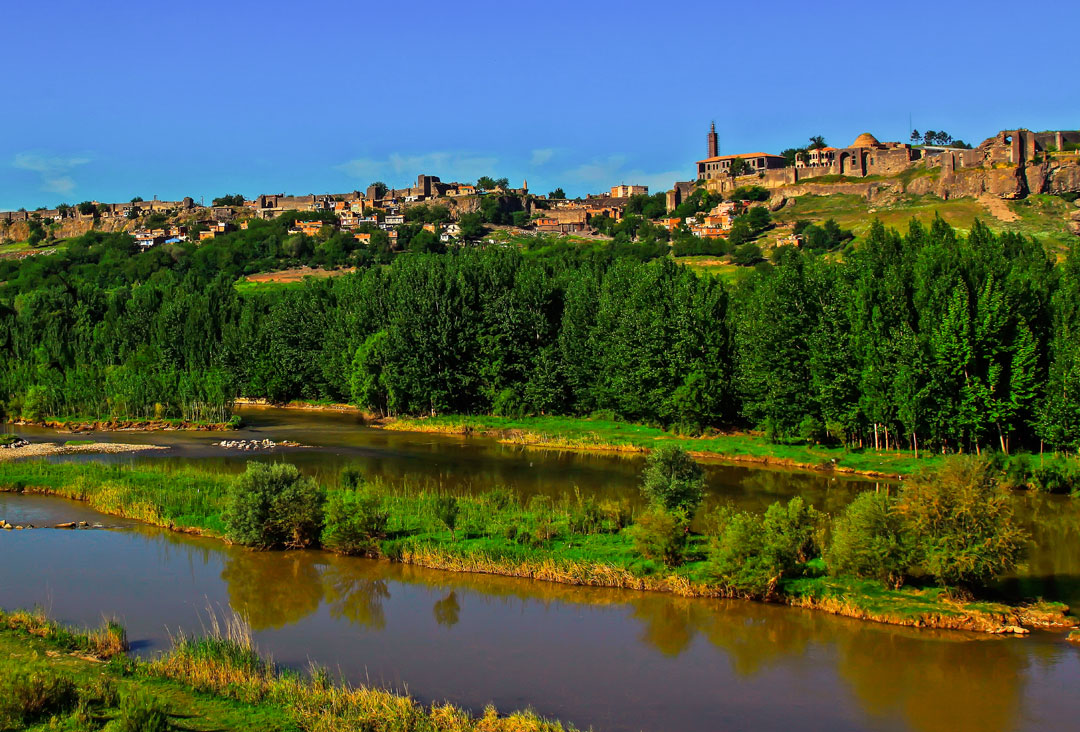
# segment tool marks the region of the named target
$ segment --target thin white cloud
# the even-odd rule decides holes
[[[549,162],[555,155],[555,150],[552,148],[546,148],[542,149],[533,149],[530,165],[537,167],[542,166]]]
[[[588,188],[593,192],[600,192],[612,186],[619,184],[647,185],[651,194],[670,190],[676,181],[690,179],[690,173],[683,170],[649,172],[639,168],[625,168],[626,156],[614,155],[604,159],[595,160],[565,171],[559,179]]]
[[[393,153],[383,160],[368,158],[359,158],[348,161],[335,167],[347,175],[364,180],[372,180],[383,177],[392,177],[397,180],[404,178],[410,179],[419,174],[435,175],[446,181],[456,180],[470,181],[484,175],[497,176],[498,157],[482,156],[459,152],[432,152],[430,153],[409,155],[397,153]]]
[[[45,177],[41,188],[45,191],[68,195],[75,189],[76,185],[74,179],[69,176],[59,176],[55,177]]]
[[[361,178],[376,178],[383,173],[383,163],[367,158],[358,158],[336,166],[337,169],[352,177]]]
[[[75,168],[90,163],[90,158],[85,156],[72,156],[64,157],[43,155],[31,152],[16,153],[11,167],[38,173],[41,179],[41,190],[62,194],[70,194],[78,185],[69,173]]]
[[[614,155],[602,160],[595,160],[565,171],[562,177],[569,182],[584,184],[602,184],[610,185],[621,181],[616,180],[620,175],[626,159],[623,155]]]

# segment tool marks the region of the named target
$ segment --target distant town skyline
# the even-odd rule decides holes
[[[721,154],[783,150],[822,134],[831,145],[844,146],[866,131],[883,140],[907,140],[910,128],[944,130],[974,145],[1004,128],[1073,129],[1080,127],[1080,103],[1069,44],[1049,42],[1022,59],[1006,48],[1003,21],[1017,10],[1002,3],[952,2],[944,19],[918,19],[910,4],[831,3],[825,10],[791,2],[775,3],[767,9],[692,2],[658,13],[655,4],[625,3],[609,6],[548,2],[542,10],[485,2],[456,7],[419,3],[404,14],[384,7],[336,7],[296,14],[296,6],[271,1],[223,6],[199,2],[173,8],[112,2],[107,10],[70,2],[7,8],[8,27],[28,30],[8,35],[0,55],[8,72],[7,109],[0,122],[0,210],[93,200],[210,198],[233,193],[319,193],[366,188],[373,180],[404,186],[421,173],[467,182],[491,174],[541,194],[560,186],[572,197],[622,184],[647,185],[653,193],[694,177],[693,162],[704,156],[709,123],[715,121]],[[1061,28],[1078,25],[1080,8],[1063,2],[1039,11]]]

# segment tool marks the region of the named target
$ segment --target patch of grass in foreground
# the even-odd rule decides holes
[[[941,456],[923,453],[917,461],[913,453],[905,451],[880,451],[809,445],[796,441],[773,443],[758,435],[742,434],[687,437],[653,427],[605,419],[558,417],[531,417],[521,418],[451,415],[439,417],[395,420],[385,426],[390,429],[456,433],[490,433],[508,442],[558,448],[603,449],[644,451],[662,444],[676,444],[692,452],[727,458],[791,464],[815,469],[839,467],[858,471],[907,475],[940,462]]]
[[[70,655],[66,646],[6,622],[13,616],[0,611],[0,729],[99,729],[108,722],[110,729],[143,729],[227,730],[236,729],[325,732],[340,731],[416,732],[431,730],[501,732],[558,732],[569,728],[523,711],[500,717],[490,706],[478,717],[449,704],[420,705],[410,697],[370,688],[333,684],[326,669],[313,668],[310,677],[282,670],[258,655],[243,624],[232,620],[223,634],[217,626],[208,638],[177,638],[173,650],[147,662],[118,656],[106,664],[82,654]],[[156,725],[146,723],[156,717]]]

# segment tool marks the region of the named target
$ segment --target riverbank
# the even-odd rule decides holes
[[[83,454],[108,454],[163,450],[169,449],[163,446],[114,443],[84,442],[76,444],[43,443],[39,442],[26,444],[18,447],[0,449],[0,462],[29,458],[37,458],[60,455]]]
[[[382,419],[378,415],[350,404],[330,401],[292,401],[282,404],[272,402],[266,399],[242,398],[236,398],[234,404],[238,407],[247,407],[281,409],[354,413],[363,417],[366,422],[377,423]]]
[[[613,420],[567,417],[508,417],[451,415],[435,417],[384,417],[345,403],[296,401],[276,405],[264,399],[238,398],[235,405],[245,407],[350,413],[360,416],[369,427],[394,431],[489,437],[503,443],[543,449],[621,453],[644,453],[662,444],[677,444],[699,459],[746,463],[778,468],[847,474],[889,479],[902,478],[939,463],[942,456],[923,452],[917,457],[911,452],[900,450],[849,449],[797,443],[773,443],[758,435],[742,432],[695,437],[680,435],[654,427]]]
[[[165,725],[151,727],[144,722],[151,717],[176,723],[188,730],[240,729],[319,732],[379,729],[388,732],[436,729],[485,732],[557,732],[574,729],[542,719],[528,711],[501,716],[490,706],[478,717],[450,704],[422,705],[410,697],[369,687],[333,684],[328,670],[313,668],[310,677],[280,669],[256,652],[246,627],[234,619],[222,625],[212,618],[210,635],[203,638],[176,637],[173,649],[150,660],[127,658],[126,633],[113,622],[94,632],[66,628],[46,618],[41,612],[0,612],[0,727],[7,729],[35,729],[53,719],[64,729],[96,728],[107,720],[119,720],[123,729],[165,729]]]
[[[686,562],[675,568],[642,557],[635,549],[631,530],[632,512],[625,504],[568,496],[558,502],[536,497],[524,505],[507,491],[493,491],[476,497],[457,497],[453,529],[437,517],[439,496],[423,493],[383,492],[379,496],[388,521],[383,538],[363,551],[401,562],[450,571],[485,573],[578,585],[664,592],[690,597],[739,597],[710,579],[707,536],[691,535]],[[222,515],[232,478],[204,471],[111,465],[33,462],[0,464],[0,489],[55,495],[85,502],[100,512],[136,519],[173,530],[225,538],[226,529]],[[958,600],[940,587],[885,589],[879,582],[825,576],[822,565],[806,566],[799,577],[784,578],[766,600],[889,624],[1002,633],[1026,627],[1071,627],[1076,621],[1066,616],[1067,608],[1058,602],[1021,605]]]
[[[118,418],[100,419],[87,419],[86,418],[50,418],[38,420],[31,420],[20,418],[13,420],[12,424],[19,426],[43,427],[61,432],[70,433],[109,431],[175,431],[179,430],[198,431],[224,431],[237,429],[240,423],[234,421],[217,423],[192,421],[177,419],[122,419]]]
[[[683,436],[657,428],[612,420],[565,417],[529,417],[517,418],[450,415],[424,418],[393,418],[377,421],[370,426],[391,430],[486,436],[504,443],[538,448],[639,453],[646,452],[662,444],[676,444],[697,458],[750,463],[783,468],[858,475],[894,479],[910,475],[940,463],[941,455],[921,453],[917,459],[912,452],[900,450],[851,449],[796,443],[772,443],[761,436],[748,433],[717,434],[698,437]]]

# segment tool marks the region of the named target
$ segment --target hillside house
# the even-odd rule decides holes
[[[317,220],[313,221],[299,221],[295,222],[294,226],[289,229],[289,234],[303,234],[309,236],[315,236],[323,226],[329,225],[325,222]]]
[[[763,173],[768,170],[779,169],[786,167],[787,163],[783,156],[758,152],[753,153],[710,157],[697,162],[698,180],[707,180],[730,175],[731,163],[736,159],[742,159],[747,165],[747,174]]]

